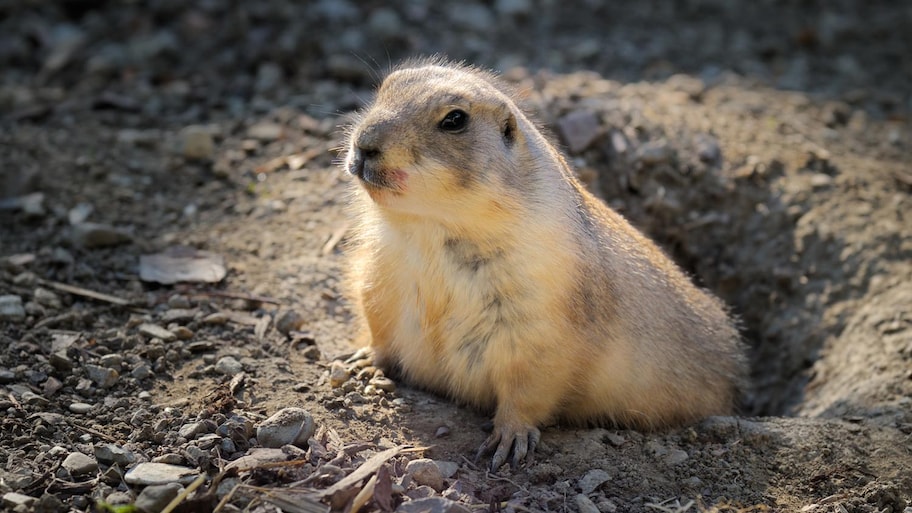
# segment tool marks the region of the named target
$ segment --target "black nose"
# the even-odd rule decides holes
[[[350,173],[362,179],[365,179],[365,162],[368,160],[373,160],[378,158],[380,154],[379,150],[372,148],[364,148],[356,147],[353,151],[353,157],[349,169]]]

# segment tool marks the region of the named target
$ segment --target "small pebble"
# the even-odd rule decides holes
[[[664,459],[668,465],[677,465],[687,460],[689,456],[687,452],[683,450],[679,449],[675,449],[668,452]]]
[[[409,461],[406,467],[406,474],[411,476],[417,484],[429,486],[438,492],[442,491],[444,487],[443,482],[443,476],[440,469],[434,460],[426,458]]]
[[[219,358],[215,365],[215,371],[226,376],[233,376],[238,374],[243,371],[243,366],[236,358],[229,356]]]
[[[287,445],[295,445],[301,447],[307,447],[309,438],[314,434],[315,428],[314,420],[311,414],[302,408],[285,408],[277,412],[259,424],[256,429],[256,438],[260,445],[267,448],[277,448]]]
[[[598,508],[593,501],[583,494],[578,494],[575,498],[576,505],[580,513],[600,513]]]
[[[570,153],[578,153],[584,150],[595,140],[599,133],[599,120],[593,112],[589,111],[574,111],[560,118],[557,122],[558,129],[562,139],[565,142]]]
[[[337,388],[342,386],[349,378],[351,374],[348,368],[342,362],[337,360],[332,362],[330,369],[329,381],[332,388]]]
[[[12,322],[16,322],[24,320],[26,316],[21,297],[17,295],[0,295],[0,321]]]
[[[373,386],[378,389],[388,393],[394,392],[396,388],[396,385],[394,381],[384,376],[376,376],[369,380],[369,384]]]
[[[194,480],[199,473],[197,470],[181,466],[162,463],[148,462],[138,464],[125,475],[124,479],[127,484],[144,486],[153,485],[158,485],[176,482],[183,484],[188,484]]]
[[[96,472],[98,469],[98,463],[95,459],[80,452],[71,452],[64,460],[61,465],[65,469],[74,477]]]
[[[91,364],[87,364],[83,367],[89,379],[101,388],[108,388],[114,385],[117,381],[119,377],[119,373],[115,370],[109,368]]]
[[[85,414],[91,411],[93,407],[93,405],[86,403],[79,402],[75,402],[70,404],[68,408],[72,413],[79,414]]]
[[[147,323],[142,323],[137,329],[139,333],[149,338],[157,338],[163,340],[161,341],[170,342],[176,340],[176,335],[172,332],[155,324]]]
[[[594,469],[587,472],[579,481],[579,487],[581,492],[586,495],[591,494],[603,484],[611,479],[611,475],[607,472],[601,469]]]
[[[167,483],[169,484],[147,486],[136,498],[134,504],[136,508],[145,513],[156,513],[161,511],[179,494],[185,489],[180,483]]]
[[[187,160],[210,160],[214,157],[215,151],[215,143],[211,133],[206,127],[198,125],[190,125],[181,130],[179,135],[180,141],[180,152]]]
[[[108,464],[120,464],[122,467],[132,463],[136,460],[136,456],[129,450],[115,444],[109,443],[95,446],[95,456],[98,461]]]
[[[277,330],[284,335],[288,335],[292,331],[298,330],[305,322],[302,316],[296,310],[283,310],[276,319],[276,323],[275,325]]]

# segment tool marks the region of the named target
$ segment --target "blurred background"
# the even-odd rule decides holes
[[[181,110],[189,117],[212,108],[241,109],[253,97],[294,99],[325,115],[359,104],[357,97],[340,98],[322,79],[341,81],[356,91],[375,82],[376,75],[404,57],[437,53],[504,71],[516,66],[562,72],[590,70],[620,81],[659,80],[677,73],[689,73],[710,83],[726,73],[736,73],[779,88],[804,91],[865,108],[875,119],[904,118],[912,105],[912,3],[902,1],[806,0],[654,0],[650,1],[534,0],[357,2],[345,0],[288,1],[168,0],[65,0],[54,2],[3,0],[0,7],[0,110],[23,114],[47,104],[100,91],[127,91],[142,111]],[[151,94],[155,88],[169,92],[166,100]]]

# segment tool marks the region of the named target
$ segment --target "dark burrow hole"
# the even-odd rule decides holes
[[[840,271],[837,243],[810,235],[796,236],[797,220],[810,208],[807,195],[783,196],[779,182],[785,177],[784,165],[777,161],[726,164],[726,170],[700,162],[696,155],[689,161],[686,147],[679,149],[677,160],[656,167],[638,168],[621,159],[608,159],[599,172],[603,197],[634,224],[655,240],[689,273],[696,283],[724,300],[739,319],[751,362],[750,389],[744,394],[740,414],[790,416],[802,402],[805,385],[825,337],[841,330],[841,326],[821,324],[827,301],[836,301],[829,286]]]

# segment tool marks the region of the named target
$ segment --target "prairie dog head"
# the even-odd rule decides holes
[[[380,209],[396,213],[450,221],[509,207],[516,188],[511,185],[523,179],[521,170],[526,140],[521,126],[528,122],[491,75],[468,67],[432,61],[405,66],[388,75],[381,85],[374,100],[350,132],[345,168],[358,179],[359,187]]]

